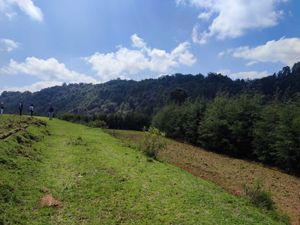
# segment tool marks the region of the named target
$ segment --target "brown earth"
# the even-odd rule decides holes
[[[51,194],[47,194],[43,196],[40,200],[40,202],[41,206],[56,207],[58,208],[62,206],[62,203],[54,198]]]
[[[258,180],[262,182],[265,190],[271,192],[272,198],[280,210],[288,214],[293,225],[300,225],[300,178],[285,173],[273,168],[267,167],[261,164],[233,158],[211,152],[205,150],[191,145],[178,142],[171,140],[167,140],[167,145],[165,149],[159,153],[159,159],[164,160],[177,166],[193,174],[194,175],[213,182],[220,186],[233,195],[244,196],[244,190],[243,185],[246,184],[248,185],[255,184]],[[129,131],[107,130],[110,134],[120,139],[131,146],[138,146],[143,138],[142,132]]]

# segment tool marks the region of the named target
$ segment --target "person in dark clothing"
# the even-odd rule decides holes
[[[23,108],[23,104],[21,101],[19,104],[18,110],[19,108],[19,115],[22,116]]]
[[[34,105],[32,103],[29,107],[29,109],[31,117],[33,116],[34,110]]]
[[[0,114],[1,116],[4,112],[4,104],[5,103],[1,102],[0,107]]]
[[[52,120],[54,113],[54,109],[52,105],[53,104],[51,104],[48,110],[48,114],[49,120]]]

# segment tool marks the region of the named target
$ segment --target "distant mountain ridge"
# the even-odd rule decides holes
[[[274,75],[259,79],[253,80],[233,80],[226,76],[214,73],[209,73],[206,77],[201,74],[195,75],[185,75],[181,74],[169,75],[155,79],[149,79],[140,81],[126,80],[114,80],[101,84],[73,84],[51,87],[34,93],[28,92],[3,92],[0,97],[0,101],[5,103],[5,110],[8,114],[17,112],[17,105],[21,100],[24,104],[25,108],[31,104],[35,104],[35,109],[37,113],[42,114],[46,113],[50,103],[53,105],[57,113],[64,113],[85,114],[90,115],[103,113],[107,114],[116,113],[125,114],[131,112],[136,112],[146,114],[150,116],[167,103],[169,93],[176,88],[184,89],[192,100],[199,98],[211,99],[215,97],[218,92],[225,91],[232,95],[238,94],[244,91],[255,91],[270,97],[289,98],[300,92],[300,61],[291,68],[287,66]]]

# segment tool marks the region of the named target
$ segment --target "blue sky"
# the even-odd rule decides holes
[[[300,0],[185,0],[96,0],[0,0],[0,92],[5,90],[36,91],[46,87],[67,83],[85,82],[90,83],[99,83],[118,78],[139,80],[166,74],[180,73],[205,74],[209,72],[220,72],[233,78],[259,78],[276,72],[284,66],[290,66],[300,60]]]

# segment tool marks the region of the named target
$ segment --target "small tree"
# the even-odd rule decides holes
[[[165,134],[160,131],[156,128],[152,127],[151,126],[148,130],[144,129],[144,139],[141,145],[141,149],[144,153],[147,156],[154,159],[157,159],[158,153],[161,150],[165,148],[166,144],[164,139],[165,135]]]

